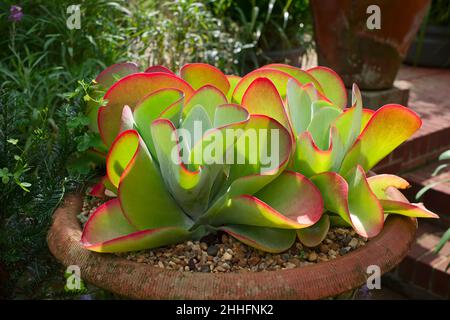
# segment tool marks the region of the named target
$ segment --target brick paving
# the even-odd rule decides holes
[[[410,94],[408,107],[418,113],[423,121],[423,125],[417,133],[385,159],[375,168],[375,172],[386,172],[400,174],[414,186],[405,193],[411,201],[415,201],[415,194],[424,186],[436,181],[450,178],[450,166],[442,171],[438,176],[432,177],[433,172],[439,164],[437,157],[444,151],[450,149],[450,69],[429,69],[404,66],[400,70],[396,83],[397,87],[410,89]],[[450,226],[450,182],[434,186],[421,199],[427,207],[440,215],[441,219],[432,223],[420,219],[417,238],[406,258],[390,275],[395,279],[401,280],[401,285],[397,286],[397,290],[411,297],[425,297],[450,299],[450,270],[445,270],[450,261],[450,242],[438,254],[433,251],[446,229]]]

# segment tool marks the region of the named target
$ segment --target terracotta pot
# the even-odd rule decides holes
[[[371,90],[388,89],[392,86],[400,65],[417,32],[432,0],[412,0],[408,1],[400,0],[311,0],[311,5],[314,21],[315,37],[320,65],[329,66],[342,76],[347,88],[356,82],[361,89]],[[381,29],[368,30],[367,19],[372,15],[366,11],[370,5],[379,5],[381,16]]]
[[[403,259],[414,239],[418,221],[407,217],[389,216],[382,232],[365,246],[334,260],[304,267],[286,270],[261,272],[212,274],[206,273],[195,273],[166,270],[124,259],[112,254],[94,253],[83,248],[80,243],[81,233],[81,226],[77,218],[82,208],[82,196],[75,194],[67,196],[62,206],[55,211],[52,224],[47,239],[50,251],[64,266],[79,265],[81,272],[81,277],[92,284],[125,297],[141,299],[317,299],[335,296],[360,286],[365,283],[368,276],[366,272],[368,265],[378,265],[383,273],[392,269]]]

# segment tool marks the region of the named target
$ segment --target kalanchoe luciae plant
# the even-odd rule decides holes
[[[112,66],[101,73],[97,79],[99,96],[104,93],[105,106],[92,104],[89,111],[93,121],[97,121],[99,133],[109,151],[106,160],[107,174],[93,190],[93,194],[103,194],[105,188],[117,196],[97,209],[86,223],[81,241],[87,249],[102,252],[116,252],[158,247],[200,237],[210,232],[221,230],[249,245],[270,252],[281,252],[289,248],[297,236],[306,246],[315,246],[323,240],[331,223],[351,226],[363,237],[373,237],[380,232],[387,214],[401,214],[414,217],[438,217],[421,206],[391,199],[388,187],[405,188],[409,183],[395,175],[380,175],[367,178],[366,172],[404,141],[420,127],[420,119],[410,109],[397,105],[387,105],[375,112],[363,108],[359,89],[354,85],[352,106],[346,110],[346,92],[340,77],[330,69],[319,67],[305,71],[287,65],[275,64],[260,68],[243,77],[227,76],[212,66],[199,63],[185,65],[178,76],[162,66],[151,67],[141,74],[133,64],[125,63]],[[275,166],[266,167],[267,154],[277,160]],[[237,133],[229,139],[224,133],[230,131]],[[236,162],[237,154],[248,161]],[[231,154],[234,161],[222,161]],[[253,132],[256,140],[247,142]],[[215,150],[205,156],[205,149]]]

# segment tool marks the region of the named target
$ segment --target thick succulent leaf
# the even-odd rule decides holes
[[[233,102],[241,103],[243,97],[248,88],[255,79],[260,78],[266,78],[273,82],[278,92],[283,100],[286,96],[287,88],[287,84],[289,79],[294,79],[294,81],[298,81],[291,76],[287,73],[279,70],[268,68],[260,68],[249,73],[242,78],[236,86],[232,96]]]
[[[247,195],[242,195],[230,198],[218,211],[206,214],[204,218],[208,223],[216,226],[232,224],[240,224],[264,227],[268,227],[292,229],[297,229],[307,227],[312,225],[320,219],[323,209],[323,203],[318,189],[307,179],[303,176],[297,173],[289,171],[285,171],[274,180],[256,193],[255,196]]]
[[[296,81],[292,79],[289,79],[287,87],[287,108],[292,125],[295,135],[299,135],[307,129],[313,118],[316,109],[318,109],[319,102],[321,107],[325,104],[332,107],[332,105],[326,98],[322,96],[312,84],[309,84],[302,86]],[[314,106],[316,103],[316,108]]]
[[[217,174],[223,169],[223,165],[230,162],[235,159],[227,159],[228,152],[234,145],[237,139],[242,133],[244,128],[250,117],[246,109],[238,105],[232,104],[226,104],[217,106],[214,119],[214,128],[207,130],[200,139],[196,139],[192,149],[185,155],[189,157],[188,163],[197,170],[201,165],[206,165],[210,168],[213,167]]]
[[[160,89],[167,88],[173,88],[178,89],[184,93],[187,100],[194,92],[192,87],[182,79],[167,73],[156,72],[154,73],[137,73],[124,77],[113,85],[105,94],[104,99],[108,101],[106,106],[100,108],[98,116],[98,125],[101,137],[107,146],[110,146],[119,132],[120,119],[124,105],[128,105],[133,111],[138,102],[146,96]]]
[[[135,130],[129,130],[121,134],[114,143],[110,151],[110,154],[114,153],[120,155],[120,151],[126,152],[126,158],[119,158],[120,164],[120,168],[124,167],[126,169],[121,173],[118,189],[118,195],[124,214],[130,223],[135,227],[140,230],[171,226],[180,226],[185,227],[190,225],[190,220],[177,205],[167,190],[158,170],[144,143]],[[112,180],[110,176],[110,171],[108,171],[108,176]]]
[[[154,65],[156,66],[151,66],[145,70],[145,73],[150,73],[161,72],[170,74],[174,75],[176,74],[169,69],[168,68],[161,65]]]
[[[291,130],[290,127],[289,121],[283,102],[274,85],[268,78],[258,78],[250,84],[243,97],[241,105],[245,107],[249,112],[251,114],[258,114],[265,115],[274,119],[283,125],[287,130]]]
[[[311,226],[307,228],[300,229],[296,231],[299,239],[305,246],[310,247],[314,247],[318,245],[326,238],[328,231],[330,227],[330,220],[328,214],[323,214],[321,218],[318,222]]]
[[[331,100],[331,102],[342,109],[346,108],[347,102],[347,93],[346,89],[342,80],[337,73],[330,69],[322,66],[317,66],[319,67],[312,68],[306,71],[311,75],[319,82],[324,92],[326,97]]]
[[[375,111],[370,109],[366,109],[364,108],[362,113],[361,126],[360,133],[362,132],[371,118],[375,112]]]
[[[410,184],[404,179],[398,176],[389,174],[380,174],[372,177],[368,177],[367,180],[372,191],[377,197],[379,199],[389,199],[387,195],[386,196],[386,191],[388,187],[393,187],[399,189],[405,189],[410,187]]]
[[[310,132],[306,131],[301,134],[297,139],[296,146],[291,163],[289,167],[295,171],[301,173],[306,176],[310,177],[316,174],[329,171],[336,171],[339,167],[344,155],[343,150],[343,145],[339,135],[335,127],[330,127],[330,137],[331,141],[328,150],[321,150],[315,143]]]
[[[95,81],[103,90],[107,90],[110,87],[116,82],[122,78],[128,75],[139,72],[138,66],[134,63],[127,62],[125,63],[121,63],[115,64],[110,66],[104,70],[96,77]]]
[[[295,243],[295,231],[293,230],[280,229],[260,227],[237,225],[221,226],[219,229],[227,233],[247,245],[266,252],[275,253],[279,253],[287,250]]]
[[[310,83],[312,83],[317,90],[322,93],[324,93],[323,89],[319,82],[312,75],[305,71],[290,65],[276,63],[274,64],[269,64],[265,66],[261,67],[263,68],[267,68],[279,70],[289,74],[301,84],[304,85]]]
[[[262,115],[251,115],[249,120],[247,121],[232,150],[232,154],[227,154],[227,158],[234,160],[226,162],[230,164],[229,183],[240,177],[255,174],[261,174],[268,175],[277,174],[280,169],[288,162],[292,148],[292,140],[290,134],[282,125],[272,118]]]
[[[170,121],[166,119],[157,119],[151,124],[152,135],[160,163],[160,169],[166,185],[183,210],[192,217],[197,217],[206,210],[211,190],[215,177],[209,168],[200,168],[195,171],[191,171],[183,164],[180,153],[181,149],[178,135],[176,129]]]
[[[121,133],[125,131],[135,129],[135,122],[132,110],[129,106],[125,105],[122,111],[119,133]]]
[[[331,215],[329,216],[330,222],[330,226],[339,227],[352,227],[352,225],[344,220],[343,218],[337,215]]]
[[[164,88],[156,91],[142,98],[137,104],[134,110],[133,114],[136,124],[136,128],[142,138],[146,144],[153,158],[157,160],[154,144],[151,133],[150,125],[155,119],[162,118],[170,119],[174,123],[179,123],[184,97],[183,92],[177,89],[169,88]]]
[[[362,166],[366,171],[369,170],[402,143],[407,140],[410,136],[420,128],[421,124],[421,120],[414,112],[407,108],[399,105],[386,105],[376,111],[344,159],[341,169],[342,174],[346,172],[358,164]]]
[[[287,88],[287,104],[290,117],[295,136],[298,135],[306,130],[310,123],[312,119],[313,114],[312,109],[312,102],[309,96],[301,85],[297,81],[293,81],[289,78]]]
[[[324,207],[322,198],[319,189],[309,180],[304,176],[299,173],[291,171],[284,171],[281,175],[268,185],[255,194],[256,197],[284,215],[293,219],[304,226],[308,226],[314,224],[320,219]]]
[[[219,90],[224,94],[228,93],[230,86],[228,79],[220,70],[208,64],[202,63],[191,63],[183,66],[180,71],[180,76],[185,80],[196,90],[206,85],[210,85],[213,86]]]
[[[196,107],[200,106],[205,109],[210,120],[212,122],[214,118],[215,113],[217,106],[222,105],[227,103],[227,99],[223,93],[216,88],[210,85],[205,85],[196,91],[192,97],[187,101],[183,110],[183,116],[185,117]]]
[[[96,100],[101,98],[109,88],[116,82],[127,75],[139,72],[137,65],[133,63],[118,63],[120,64],[115,64],[107,68],[100,73],[95,80],[96,84],[92,89],[89,94],[92,98]],[[101,104],[93,100],[88,100],[86,106],[86,115],[89,119],[89,126],[92,131],[98,132],[98,112]]]
[[[322,150],[328,150],[330,145],[330,127],[333,122],[341,113],[339,109],[331,107],[323,107],[315,113],[313,118],[307,129],[307,130],[311,135],[317,147]]]
[[[106,170],[108,178],[114,186],[117,188],[119,184],[121,175],[122,175],[126,167],[129,163],[133,157],[135,153],[139,143],[137,136],[133,130],[128,130],[121,133],[116,139],[112,145],[106,159]]]
[[[179,242],[185,241],[190,237],[190,233],[185,229],[177,227],[169,227],[139,231],[128,222],[122,212],[119,200],[113,199],[100,206],[91,216],[85,225],[82,236],[81,241],[84,247],[92,251],[101,252],[123,252],[154,248]]]
[[[375,237],[381,230],[384,223],[384,212],[375,194],[371,190],[366,178],[364,170],[361,166],[357,166],[355,169],[351,170],[349,174],[345,177],[348,183],[348,205],[352,224],[357,232],[364,237]]]
[[[186,116],[181,126],[181,131],[180,129],[179,134],[182,138],[182,144],[183,162],[190,164],[198,164],[200,163],[197,158],[193,158],[193,153],[192,149],[197,145],[197,143],[201,142],[206,132],[212,128],[212,121],[207,112],[201,105],[195,105]],[[201,155],[203,156],[203,152]]]
[[[331,212],[339,214],[342,219],[353,227],[357,233],[364,237],[371,237],[375,236],[381,231],[384,221],[384,215],[380,204],[368,185],[364,172],[360,166],[353,170],[346,180],[335,172],[325,172],[311,177],[311,181],[318,187],[321,192],[326,209]]]
[[[226,96],[227,96],[227,99],[230,103],[232,100],[232,95],[234,91],[235,88],[241,79],[241,77],[234,75],[228,75],[226,76],[230,84],[230,87]]]
[[[362,105],[362,99],[361,94],[358,87],[354,84],[352,94],[352,107],[348,109],[337,118],[334,124],[338,130],[341,138],[344,144],[345,153],[354,143],[361,131],[363,110]]]
[[[336,213],[345,221],[351,225],[352,224],[348,204],[348,185],[344,178],[336,173],[332,172],[326,172],[315,175],[309,179],[317,186],[321,193],[324,203],[325,209],[331,212]]]
[[[422,204],[413,204],[406,202],[397,201],[393,200],[384,199],[379,201],[382,206],[385,213],[394,214],[398,214],[411,217],[430,218],[439,218],[439,216],[425,208]]]
[[[229,125],[231,124],[248,120],[249,114],[247,110],[241,106],[236,104],[224,104],[218,106],[215,111],[213,126],[214,128],[218,128]]]

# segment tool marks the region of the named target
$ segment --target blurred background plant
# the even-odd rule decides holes
[[[314,46],[312,32],[312,19],[309,7],[309,0],[301,0],[297,1],[289,0],[221,0],[212,2],[211,6],[216,16],[223,16],[228,29],[240,31],[236,34],[236,39],[241,44],[237,47],[238,53],[238,73],[244,74],[253,69],[269,63],[279,62],[299,66],[312,50]]]
[[[85,156],[87,150],[98,142],[98,137],[87,131],[88,122],[84,115],[85,99],[92,80],[105,66],[124,61],[135,61],[143,69],[150,65],[162,64],[177,72],[184,63],[200,61],[215,65],[227,73],[242,74],[259,65],[275,61],[270,56],[270,52],[301,49],[302,54],[312,43],[301,33],[310,31],[308,0],[297,1],[181,0],[164,1],[150,0],[80,0],[81,29],[70,30],[66,24],[68,6],[73,5],[73,1],[24,0],[20,1],[5,0],[0,3],[0,121],[0,238],[0,297],[47,298],[64,294],[64,273],[48,252],[45,238],[53,210],[58,206],[67,191],[82,189],[85,182],[97,174],[90,161],[76,161]],[[53,288],[50,293],[39,289],[50,282],[57,275],[58,290]],[[278,61],[287,61],[281,56]]]
[[[446,168],[450,165],[450,149],[444,152],[439,156],[438,160],[444,162],[437,167],[432,174],[432,177],[436,177]],[[427,191],[438,185],[446,183],[450,183],[450,179],[446,178],[440,178],[440,179],[425,186],[418,191],[416,195],[416,200],[420,200]],[[442,249],[447,242],[450,241],[450,227],[443,235],[436,247],[435,252],[437,253],[442,250]],[[446,268],[446,269],[450,269],[450,261]]]

